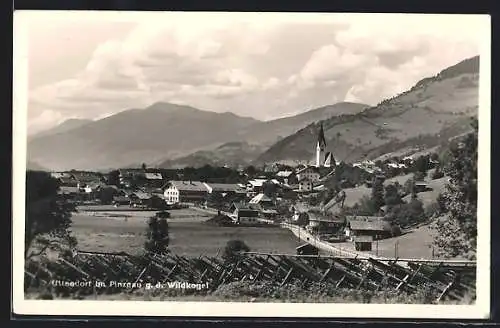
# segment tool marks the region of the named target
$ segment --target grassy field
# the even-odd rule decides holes
[[[448,176],[440,179],[432,180],[427,177],[425,181],[432,190],[418,193],[418,197],[423,203],[424,207],[431,203],[435,201],[439,193],[443,191],[447,182]],[[364,196],[370,197],[371,193],[371,188],[369,188],[364,185],[357,187],[344,189],[346,195],[345,206],[352,206],[360,200]],[[386,180],[384,183],[386,185],[393,183],[397,181],[403,186],[407,180],[413,177],[413,174],[406,174],[408,175],[397,176]],[[409,196],[404,199],[408,201]]]
[[[171,211],[172,216],[169,220],[170,249],[179,255],[196,256],[204,255],[213,256],[220,250],[222,250],[227,242],[232,239],[241,239],[254,251],[282,253],[295,253],[295,247],[300,244],[290,231],[275,227],[220,227],[209,225],[203,222],[213,215],[187,209]],[[88,251],[115,252],[125,251],[132,254],[142,252],[148,217],[154,214],[154,212],[134,212],[101,212],[97,213],[87,212],[74,213],[72,230],[78,241],[78,249]]]
[[[421,226],[398,237],[381,240],[378,241],[378,256],[385,257],[395,257],[395,246],[397,242],[398,248],[397,257],[402,258],[427,259],[432,259],[432,244],[433,238],[429,226]],[[335,243],[335,246],[348,250],[354,250],[354,244],[351,242],[346,242],[344,243]],[[374,242],[372,251],[362,253],[377,255],[377,242]]]

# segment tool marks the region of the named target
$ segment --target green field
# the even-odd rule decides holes
[[[403,258],[424,259],[432,259],[432,244],[433,238],[431,229],[426,225],[414,229],[398,237],[380,240],[372,244],[372,251],[366,251],[362,253],[371,254],[375,256],[386,257],[392,258],[393,257]],[[351,242],[347,242],[343,243],[335,243],[334,245],[343,249],[350,250],[354,250],[354,244]],[[396,252],[396,243],[397,245],[397,255]],[[377,242],[378,244],[378,253],[377,250]]]
[[[296,237],[288,230],[276,227],[221,227],[209,225],[203,222],[212,216],[188,209],[171,211],[172,217],[169,221],[170,250],[180,255],[195,256],[205,255],[213,256],[223,249],[228,240],[235,239],[241,239],[254,251],[281,253],[295,253],[295,247],[300,244]],[[116,252],[124,251],[135,255],[143,250],[144,240],[148,217],[155,212],[122,212],[88,213],[80,212],[73,215],[73,221],[72,230],[78,242],[78,249],[87,251]]]

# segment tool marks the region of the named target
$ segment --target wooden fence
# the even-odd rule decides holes
[[[246,253],[237,257],[235,261],[228,263],[217,257],[207,257],[189,258],[172,254],[138,257],[123,253],[78,252],[71,258],[43,262],[28,262],[25,268],[25,287],[29,288],[46,284],[50,286],[52,281],[57,280],[88,282],[100,281],[107,286],[113,281],[136,283],[164,283],[178,281],[206,284],[210,290],[215,290],[221,285],[237,281],[247,281],[251,283],[268,282],[281,286],[291,283],[297,283],[306,289],[311,285],[318,282],[330,287],[373,291],[388,290],[409,294],[425,290],[435,295],[435,303],[446,299],[459,301],[465,297],[475,297],[476,264],[461,265],[444,262],[421,262],[410,260],[382,260],[371,258],[338,257],[256,253]],[[115,288],[111,286],[102,291],[108,293],[121,292],[120,288]],[[87,292],[96,293],[95,289]]]

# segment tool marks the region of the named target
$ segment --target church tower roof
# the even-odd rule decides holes
[[[324,134],[323,125],[321,122],[320,127],[320,128],[318,136],[318,143],[320,147],[320,148],[324,150],[326,147],[326,142]]]

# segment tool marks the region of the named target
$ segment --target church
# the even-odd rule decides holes
[[[331,152],[326,152],[326,140],[324,134],[323,126],[321,122],[317,142],[316,148],[315,165],[317,167],[335,167],[336,163]]]

